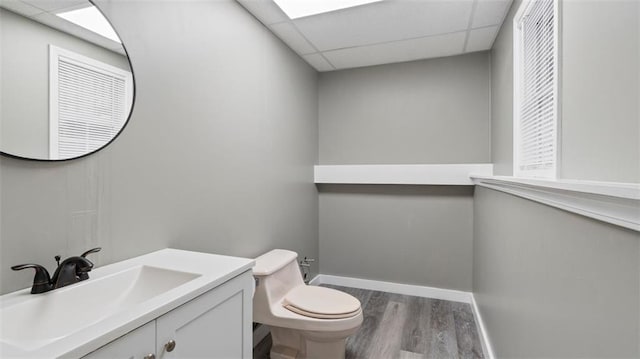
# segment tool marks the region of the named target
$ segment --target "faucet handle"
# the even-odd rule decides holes
[[[90,264],[89,269],[87,270],[82,270],[77,271],[77,276],[80,281],[89,279],[89,275],[86,273],[92,269],[94,264],[87,260]],[[101,247],[97,247],[89,250],[80,255],[82,256],[79,257],[87,259],[86,258],[86,256],[90,254],[99,252],[101,249]]]
[[[91,249],[87,251],[82,254],[81,253],[81,257],[85,258],[88,254],[96,253],[100,251],[101,249],[101,247],[98,247]]]
[[[19,265],[15,265],[10,268],[15,271],[31,268],[35,268],[35,273],[31,293],[34,294],[42,293],[50,290],[52,287],[50,276],[47,270],[43,266],[36,264],[23,264]]]

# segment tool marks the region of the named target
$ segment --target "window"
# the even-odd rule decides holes
[[[114,138],[124,125],[132,102],[132,76],[130,72],[54,46],[50,46],[50,89],[49,140],[50,159],[62,159],[75,157],[97,150]]]
[[[558,7],[557,0],[525,0],[514,17],[514,176],[523,177],[538,177],[555,179],[558,165],[558,52]]]

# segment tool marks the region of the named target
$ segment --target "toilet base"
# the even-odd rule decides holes
[[[281,346],[273,346],[270,352],[270,359],[297,359],[298,357],[298,351],[292,348],[287,347],[283,346],[279,345]]]
[[[324,332],[302,331],[279,327],[270,326],[272,338],[272,347],[270,355],[272,359],[345,359],[345,352],[346,338],[358,329],[356,328],[342,332]]]

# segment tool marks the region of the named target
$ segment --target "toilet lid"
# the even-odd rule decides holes
[[[324,287],[301,285],[288,292],[284,299],[283,306],[289,310],[304,316],[323,319],[336,319],[352,317],[358,314],[361,305],[358,299],[346,293],[336,290]]]

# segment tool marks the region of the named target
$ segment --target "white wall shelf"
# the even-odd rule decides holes
[[[413,185],[474,185],[469,175],[491,176],[493,172],[493,164],[413,164],[411,165],[320,165],[314,166],[315,183],[322,184],[390,184]]]
[[[314,165],[315,184],[381,184],[410,185],[476,185],[504,192],[605,222],[640,232],[640,184],[634,183],[601,182],[593,181],[529,179],[505,176],[493,176],[493,164],[425,164],[421,165]]]
[[[504,176],[493,176],[473,175],[472,178],[475,185],[500,191],[538,202],[554,207],[633,230],[640,231],[640,184],[632,183],[600,182],[593,181],[528,179]]]

